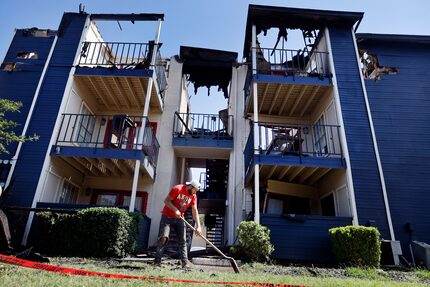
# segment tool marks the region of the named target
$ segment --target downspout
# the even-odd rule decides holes
[[[349,154],[349,150],[346,138],[345,125],[344,125],[339,93],[337,84],[337,80],[335,68],[334,63],[330,37],[328,28],[326,26],[325,30],[325,34],[327,46],[327,49],[329,53],[329,62],[330,70],[333,75],[332,79],[334,96],[335,100],[336,110],[338,114],[339,123],[341,126],[340,130],[341,136],[341,144],[343,148],[344,153],[344,157],[347,165],[347,178],[350,202],[352,215],[353,217],[352,221],[353,225],[358,225],[358,215],[356,205],[354,187]]]
[[[369,121],[374,149],[379,173],[382,190],[385,208],[391,239],[393,241],[395,241],[395,236],[392,221],[391,215],[386,188],[384,175],[377,142],[376,135],[374,127],[373,120],[368,99],[367,91],[365,85],[363,76],[360,69],[359,55],[358,50],[355,34],[353,30],[351,30],[355,51],[356,54],[357,66],[359,70],[364,99],[365,99],[366,108]]]
[[[257,83],[253,79],[253,119],[254,123],[253,127],[254,131],[254,156],[258,154],[259,147],[258,142],[259,144],[258,121],[258,94]],[[254,174],[254,220],[256,223],[260,223],[259,196],[259,164],[255,164],[254,169],[255,169]],[[253,78],[256,76],[257,72],[256,41],[256,27],[255,23],[252,27],[252,72]]]
[[[145,132],[146,123],[149,109],[150,97],[151,97],[152,89],[153,79],[156,75],[154,66],[155,66],[156,57],[158,52],[158,47],[160,36],[162,19],[158,19],[158,25],[155,38],[155,43],[151,61],[151,66],[154,68],[152,77],[148,79],[147,91],[144,106],[143,117],[141,125],[142,131],[140,134],[137,142],[143,144],[143,140]],[[140,160],[136,160],[135,165],[131,196],[130,201],[129,212],[133,212],[134,210],[137,191],[139,175],[141,162]]]
[[[56,35],[52,44],[40,78],[31,104],[21,136],[25,136],[27,132],[34,110],[36,104],[38,100],[39,95],[42,84],[54,50],[57,42],[58,36]],[[11,160],[11,167],[5,184],[5,188],[9,186],[14,170],[16,166],[22,146],[23,142],[19,142],[15,153]]]
[[[74,64],[70,70],[68,80],[63,94],[62,99],[52,135],[48,147],[37,186],[36,190],[31,207],[31,208],[35,208],[39,200],[42,193],[43,184],[47,175],[43,175],[45,170],[47,170],[48,166],[48,160],[50,157],[50,150],[55,141],[60,129],[59,125],[61,116],[61,112],[66,108],[69,99],[72,86],[73,78],[76,69],[75,64],[77,62],[82,48],[83,42],[86,36],[90,22],[90,18],[88,14],[84,27],[74,59],[73,64]],[[28,218],[24,232],[21,244],[25,246],[27,242],[28,237],[34,216],[35,212],[31,211]],[[67,101],[64,100],[67,96]]]

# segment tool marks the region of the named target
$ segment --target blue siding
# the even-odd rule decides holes
[[[3,63],[15,63],[17,67],[20,71],[9,72],[0,70],[0,98],[13,100],[22,102],[23,105],[19,113],[7,113],[5,117],[20,124],[14,130],[16,134],[21,134],[30,108],[35,91],[48,55],[54,39],[53,33],[48,37],[34,37],[31,32],[24,30],[17,30],[6,55]],[[36,52],[38,55],[38,59],[17,59],[16,57],[18,52]],[[8,147],[9,154],[4,154],[0,155],[0,159],[9,159],[14,155],[17,145],[15,142]]]
[[[12,193],[7,202],[9,205],[26,206],[30,206],[32,202],[45,157],[59,110],[65,88],[85,23],[86,15],[73,13],[66,13],[63,17],[59,30],[59,37],[41,88],[38,101],[35,108],[31,122],[29,127],[28,134],[37,134],[41,138],[36,142],[24,143],[14,174],[15,182],[11,190]]]
[[[364,42],[362,48],[367,48],[373,54],[377,55],[380,66],[399,67],[399,72],[395,75],[382,75],[380,81],[369,80],[365,81],[374,122],[387,189],[394,229],[396,237],[404,246],[409,240],[406,224],[410,223],[414,226],[413,239],[430,243],[430,184],[429,180],[430,160],[430,77],[429,69],[430,61],[430,45],[391,43],[368,43]]]
[[[351,30],[347,28],[330,27],[330,36],[335,69],[342,112],[346,137],[349,152],[357,209],[358,217],[360,225],[367,225],[371,219],[379,229],[383,238],[390,239],[387,219],[384,204],[380,179],[371,134],[359,72]]]
[[[352,219],[344,217],[314,216],[297,216],[296,219],[275,215],[262,214],[260,218],[261,224],[268,227],[270,230],[271,243],[275,246],[275,250],[271,257],[278,259],[283,259],[304,261],[317,262],[334,262],[334,255],[332,254],[328,230],[334,227],[352,225]]]

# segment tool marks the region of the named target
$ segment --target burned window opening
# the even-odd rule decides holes
[[[36,52],[19,52],[16,54],[16,58],[19,59],[38,59],[38,53]]]
[[[390,75],[399,73],[399,68],[395,67],[388,67],[379,65],[378,57],[374,54],[370,53],[368,50],[360,49],[359,52],[360,59],[361,69],[364,79],[368,79],[381,80],[381,74],[388,74]]]
[[[3,63],[1,66],[1,70],[8,72],[18,71],[16,70],[18,70],[16,66],[16,63]]]

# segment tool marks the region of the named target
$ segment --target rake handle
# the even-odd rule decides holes
[[[223,257],[227,259],[232,259],[232,258],[227,256],[220,250],[211,242],[204,236],[200,233],[197,233],[195,228],[186,220],[182,217],[180,217],[185,224],[191,229],[195,232],[202,238]]]

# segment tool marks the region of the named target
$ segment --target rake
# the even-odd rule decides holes
[[[218,253],[224,258],[229,260],[233,269],[234,269],[235,273],[240,273],[239,267],[238,266],[234,258],[227,256],[220,250],[211,242],[205,237],[201,234],[196,232],[199,236],[203,239]],[[187,226],[195,232],[197,230],[187,221],[182,217],[181,218]]]

